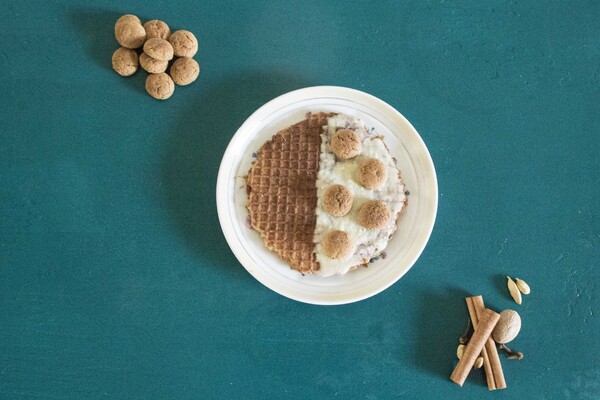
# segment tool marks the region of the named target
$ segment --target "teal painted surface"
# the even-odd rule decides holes
[[[492,394],[497,399],[600,399],[600,223],[598,217],[600,190],[600,2],[419,1],[407,2],[193,2],[29,2],[13,2],[2,7],[0,142],[0,399],[361,398],[480,398],[488,394],[481,371],[474,372],[462,389],[447,380],[455,363],[455,348],[467,318],[464,296],[479,293],[493,309],[514,308],[521,313],[524,329],[513,345],[526,355],[522,362],[502,360],[509,389]],[[427,249],[411,271],[391,288],[369,300],[345,306],[319,307],[293,302],[261,286],[238,264],[219,231],[214,196],[217,171],[222,153],[235,130],[255,109],[275,96],[297,88],[323,84],[342,85],[370,92],[393,105],[412,122],[428,145],[437,168],[440,192],[438,219]],[[192,30],[200,40],[201,79],[162,103],[144,93],[145,72],[125,80],[110,70],[110,56],[117,46],[112,34],[115,18],[126,12],[167,21],[172,27]],[[534,291],[519,307],[508,298],[504,275],[522,276]]]

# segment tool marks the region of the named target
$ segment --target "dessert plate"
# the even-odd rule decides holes
[[[275,98],[254,112],[241,126],[231,140],[224,154],[218,174],[216,196],[219,221],[226,240],[237,258],[250,274],[267,287],[284,296],[302,302],[321,305],[343,304],[363,300],[384,290],[400,279],[415,263],[424,249],[432,231],[437,213],[438,193],[436,174],[432,160],[425,144],[410,122],[391,106],[376,97],[360,91],[343,87],[321,86],[296,90]],[[344,113],[356,116],[383,136],[392,156],[396,159],[409,195],[407,208],[398,219],[398,228],[385,251],[385,256],[371,262],[367,268],[360,268],[342,276],[324,277],[300,274],[266,248],[259,234],[249,226],[246,204],[247,198],[244,178],[252,164],[254,154],[262,144],[280,130],[304,119],[307,112],[319,111]]]

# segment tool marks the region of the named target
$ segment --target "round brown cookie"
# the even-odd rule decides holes
[[[126,21],[130,21],[135,22],[139,24],[141,24],[141,20],[136,16],[131,14],[127,14],[120,17],[115,24],[115,26]]]
[[[165,72],[168,66],[168,61],[163,61],[154,59],[146,54],[147,53],[142,53],[139,57],[139,62],[141,67],[146,71],[150,73],[158,73]]]
[[[172,33],[169,39],[169,41],[173,47],[175,56],[180,57],[188,57],[190,58],[194,56],[198,50],[198,42],[195,36],[191,32],[184,30],[179,30]]]
[[[148,40],[144,44],[144,52],[150,57],[160,61],[170,61],[173,57],[173,48],[170,43],[166,40],[158,38],[153,38]]]
[[[328,258],[342,260],[347,259],[353,254],[355,246],[354,243],[347,232],[337,230],[329,232],[325,235],[321,244],[323,252]]]
[[[344,160],[353,158],[359,154],[361,150],[361,142],[359,137],[355,131],[348,129],[339,129],[332,135],[331,142],[331,148],[334,154],[339,158]]]
[[[353,202],[353,196],[350,190],[344,186],[339,184],[335,184],[328,187],[324,192],[322,201],[324,210],[331,215],[337,217],[341,217],[347,214],[351,209]]]
[[[181,57],[174,61],[172,65],[170,70],[170,74],[175,84],[182,86],[188,85],[196,80],[200,72],[200,68],[198,64],[194,59],[185,57]]]
[[[115,71],[120,75],[125,77],[133,75],[137,71],[138,67],[138,56],[136,51],[128,48],[121,47],[114,52],[112,56],[112,66]]]
[[[136,49],[142,47],[146,39],[146,31],[137,17],[133,16],[123,19],[125,16],[119,19],[115,25],[115,37],[118,43],[123,47],[131,49]]]
[[[386,226],[391,217],[391,213],[386,204],[380,201],[372,200],[366,202],[360,207],[358,215],[358,221],[360,225],[368,229],[380,229]]]
[[[157,38],[168,40],[171,34],[169,26],[165,22],[158,20],[151,20],[147,22],[143,25],[146,32],[146,39]]]
[[[160,100],[164,100],[170,98],[174,91],[174,84],[172,80],[168,74],[164,73],[159,73],[157,74],[150,74],[147,78],[145,86],[148,93],[153,97]]]
[[[385,183],[387,176],[387,171],[385,165],[380,160],[372,158],[364,158],[359,162],[356,174],[357,180],[362,186],[368,189],[376,189],[380,187]]]

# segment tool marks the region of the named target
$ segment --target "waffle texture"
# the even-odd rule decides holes
[[[317,190],[316,183],[319,164],[322,127],[327,124],[327,119],[334,114],[321,113],[308,114],[306,119],[279,132],[263,145],[257,153],[257,159],[250,169],[247,177],[248,207],[251,226],[260,233],[267,248],[275,252],[294,269],[304,274],[313,273],[319,270],[319,265],[315,258],[313,238],[316,224]]]

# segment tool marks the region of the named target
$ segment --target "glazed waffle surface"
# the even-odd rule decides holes
[[[333,114],[318,113],[307,115],[306,119],[279,132],[263,145],[257,153],[257,158],[247,176],[248,206],[251,226],[260,233],[267,248],[275,252],[294,269],[304,273],[312,273],[319,270],[319,264],[316,259],[313,239],[316,223],[317,193],[316,183],[319,164],[322,128]]]

